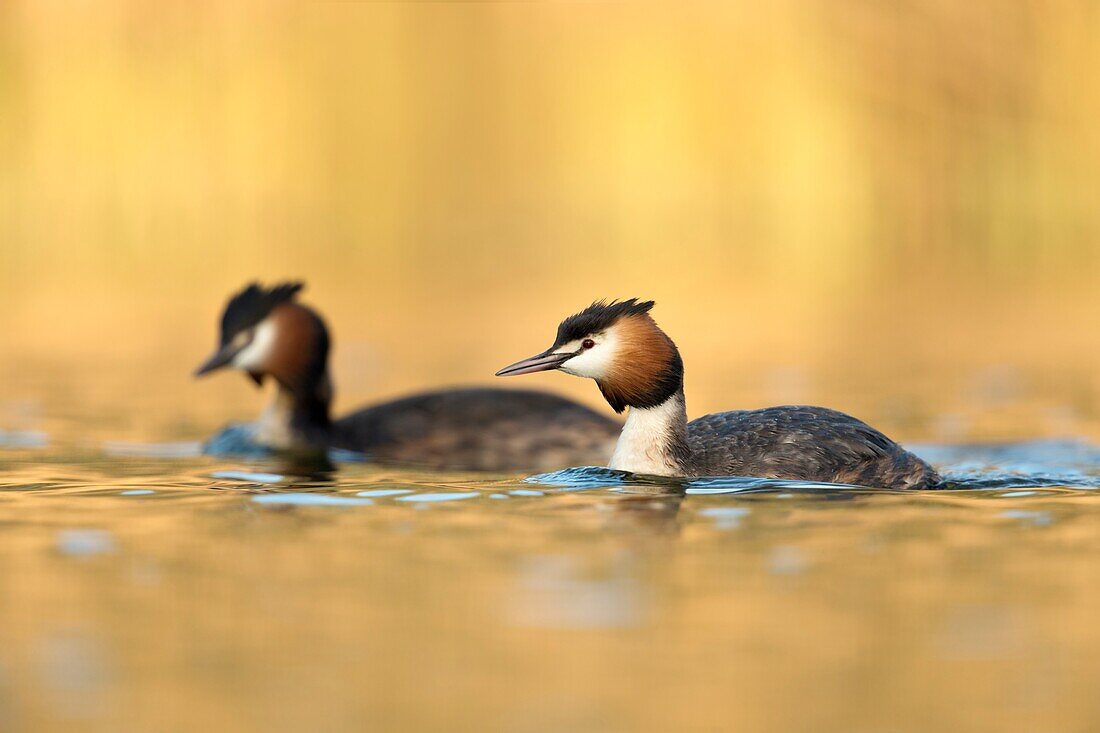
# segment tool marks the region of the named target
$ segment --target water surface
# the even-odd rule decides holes
[[[195,444],[108,443],[83,447],[21,437],[0,454],[0,729],[41,731],[340,730],[611,731],[623,730],[1086,731],[1100,726],[1094,683],[1100,673],[1100,639],[1094,620],[1100,597],[1100,450],[1083,442],[1041,442],[1004,447],[920,447],[960,488],[910,494],[748,479],[701,480],[682,486],[633,480],[605,470],[585,469],[538,477],[441,474],[344,462],[335,474],[296,479],[274,465],[197,456]]]

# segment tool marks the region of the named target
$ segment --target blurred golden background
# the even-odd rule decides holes
[[[419,388],[469,382],[556,390],[609,412],[592,383],[558,374],[494,380],[496,368],[549,346],[559,319],[600,297],[653,297],[656,317],[684,351],[689,413],[805,401],[847,410],[906,443],[1072,436],[1100,442],[1100,292],[1100,4],[1094,0],[884,1],[433,3],[3,0],[0,16],[0,430],[41,430],[52,450],[3,451],[0,476],[0,731],[320,730],[697,731],[1100,731],[1095,682],[1100,671],[1100,520],[1093,492],[1053,488],[860,496],[839,493],[694,495],[683,501],[585,490],[533,498],[529,484],[439,475],[422,478],[370,464],[343,464],[332,486],[272,481],[204,459],[135,458],[129,441],[199,440],[227,420],[252,419],[262,397],[238,374],[194,382],[190,373],[213,346],[224,300],[249,280],[302,279],[333,330],[338,411]],[[353,491],[510,491],[511,499],[413,505]],[[256,503],[300,490],[344,507]],[[1044,471],[1041,460],[1006,460],[994,473]],[[1096,452],[1084,450],[1071,469],[1093,477]]]
[[[791,401],[825,403],[877,421],[903,438],[944,440],[1100,433],[1100,340],[1096,337],[1100,170],[1100,6],[1084,1],[966,4],[945,0],[899,3],[806,0],[763,3],[429,3],[7,2],[0,7],[0,323],[4,335],[3,398],[36,404],[22,420],[49,420],[69,407],[102,411],[115,434],[198,436],[223,419],[250,417],[258,397],[229,376],[193,385],[188,374],[214,342],[216,319],[227,295],[250,279],[303,278],[336,334],[335,373],[340,409],[427,385],[492,381],[495,368],[547,346],[559,319],[599,297],[654,297],[657,317],[684,350],[690,413]],[[542,386],[601,405],[593,385],[558,374],[501,386]]]

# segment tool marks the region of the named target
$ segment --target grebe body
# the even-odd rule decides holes
[[[328,368],[329,332],[320,314],[295,299],[303,284],[287,283],[267,289],[253,283],[230,299],[223,313],[218,348],[196,372],[197,377],[225,367],[243,371],[259,386],[269,377],[275,382],[275,394],[256,422],[248,428],[249,439],[261,447],[297,453],[324,452],[332,447],[359,452],[376,461],[443,469],[490,471],[546,471],[577,465],[603,465],[613,451],[620,424],[588,408],[558,396],[537,391],[482,388],[447,389],[422,393],[368,407],[333,421],[329,413],[334,391]]]
[[[606,400],[617,413],[629,411],[608,467],[629,472],[662,476],[745,476],[849,484],[896,489],[932,488],[941,481],[931,466],[864,422],[843,413],[822,407],[785,406],[714,413],[688,422],[683,387],[683,363],[677,347],[649,315],[654,302],[632,299],[620,302],[598,302],[561,322],[552,348],[498,371],[500,377],[554,369],[595,380]]]

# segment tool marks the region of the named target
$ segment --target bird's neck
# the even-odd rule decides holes
[[[332,397],[331,382],[326,371],[314,383],[292,387],[281,381],[276,382],[277,386],[273,397],[261,415],[257,425],[257,440],[263,444],[286,449],[323,446],[327,441],[331,427],[330,408]]]
[[[609,465],[611,469],[643,474],[666,476],[681,476],[687,474],[690,450],[687,438],[687,422],[685,398],[681,382],[680,388],[663,402],[653,407],[630,407],[626,420]]]

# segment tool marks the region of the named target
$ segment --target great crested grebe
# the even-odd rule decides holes
[[[194,374],[201,376],[227,366],[246,372],[258,386],[269,376],[276,382],[275,396],[251,430],[250,441],[262,446],[294,452],[322,452],[329,447],[363,452],[376,461],[414,464],[427,467],[492,471],[543,471],[578,465],[603,464],[611,454],[621,425],[579,404],[548,393],[481,388],[451,389],[422,393],[368,407],[337,420],[329,419],[333,388],[328,372],[329,333],[319,314],[294,299],[304,284],[295,282],[265,288],[253,283],[229,299],[223,314],[218,349]]]
[[[821,407],[786,406],[715,413],[687,422],[681,357],[673,341],[660,329],[649,314],[654,302],[631,300],[596,303],[560,323],[555,341],[548,350],[498,371],[497,376],[517,375],[555,369],[595,380],[607,401],[617,413],[630,409],[608,468],[657,476],[745,476],[851,484],[894,489],[916,489],[934,487],[941,479],[929,465],[859,419]]]

